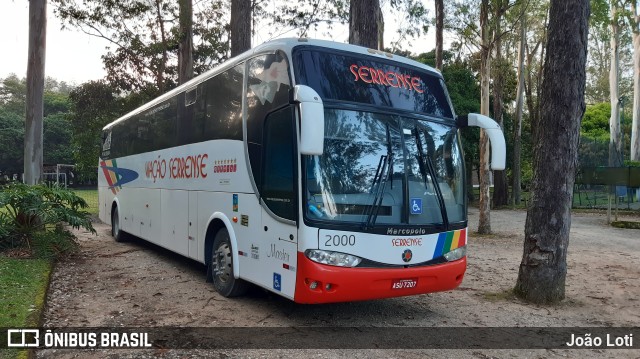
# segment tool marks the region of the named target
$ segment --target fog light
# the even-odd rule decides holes
[[[318,282],[314,281],[310,283],[309,288],[313,290],[315,290],[318,286]]]
[[[454,261],[463,258],[466,254],[466,246],[464,246],[453,250],[443,255],[447,261]]]
[[[330,291],[332,287],[331,284],[327,283],[325,287],[326,291]]]

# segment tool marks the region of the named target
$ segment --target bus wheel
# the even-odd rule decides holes
[[[242,280],[234,278],[233,267],[233,260],[232,249],[229,235],[227,229],[221,229],[214,238],[212,256],[210,263],[214,287],[220,294],[226,297],[232,297],[244,294],[248,288],[248,283]]]
[[[121,230],[119,223],[119,218],[118,207],[115,207],[115,208],[112,214],[111,223],[111,229],[112,235],[114,238],[116,242],[125,242],[126,240],[126,233]]]

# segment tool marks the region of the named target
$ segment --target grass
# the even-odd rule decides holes
[[[21,328],[38,326],[43,308],[52,265],[50,261],[41,259],[29,259],[11,258],[0,256],[0,309],[0,328]],[[3,350],[0,354],[0,358],[26,358],[28,353],[24,350]]]
[[[85,200],[89,206],[86,210],[91,214],[98,215],[99,212],[98,193],[97,189],[91,189],[89,190],[74,190],[74,193]]]
[[[611,222],[611,226],[619,228],[628,229],[640,229],[640,222],[620,221],[613,221],[615,222]]]

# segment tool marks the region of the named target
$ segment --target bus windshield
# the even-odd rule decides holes
[[[439,226],[466,221],[466,203],[464,195],[463,160],[456,127],[397,115],[339,109],[326,109],[324,152],[322,156],[305,156],[306,180],[306,217],[313,220],[337,222],[355,222],[366,228],[376,225],[428,225]]]

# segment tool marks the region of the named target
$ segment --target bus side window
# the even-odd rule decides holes
[[[205,83],[205,107],[204,132],[200,140],[227,139],[242,140],[242,104],[243,78],[244,65],[239,65],[209,79]]]
[[[289,106],[268,115],[265,121],[263,148],[263,163],[261,196],[265,204],[274,214],[285,219],[296,220],[295,172],[294,168],[295,150],[294,144],[295,136],[292,108]]]
[[[251,171],[256,187],[263,183],[261,177],[263,164],[262,143],[265,117],[272,111],[287,105],[289,101],[290,77],[288,71],[288,63],[284,53],[279,52],[275,54],[258,55],[247,62],[247,89],[245,98],[247,135],[246,139]]]

